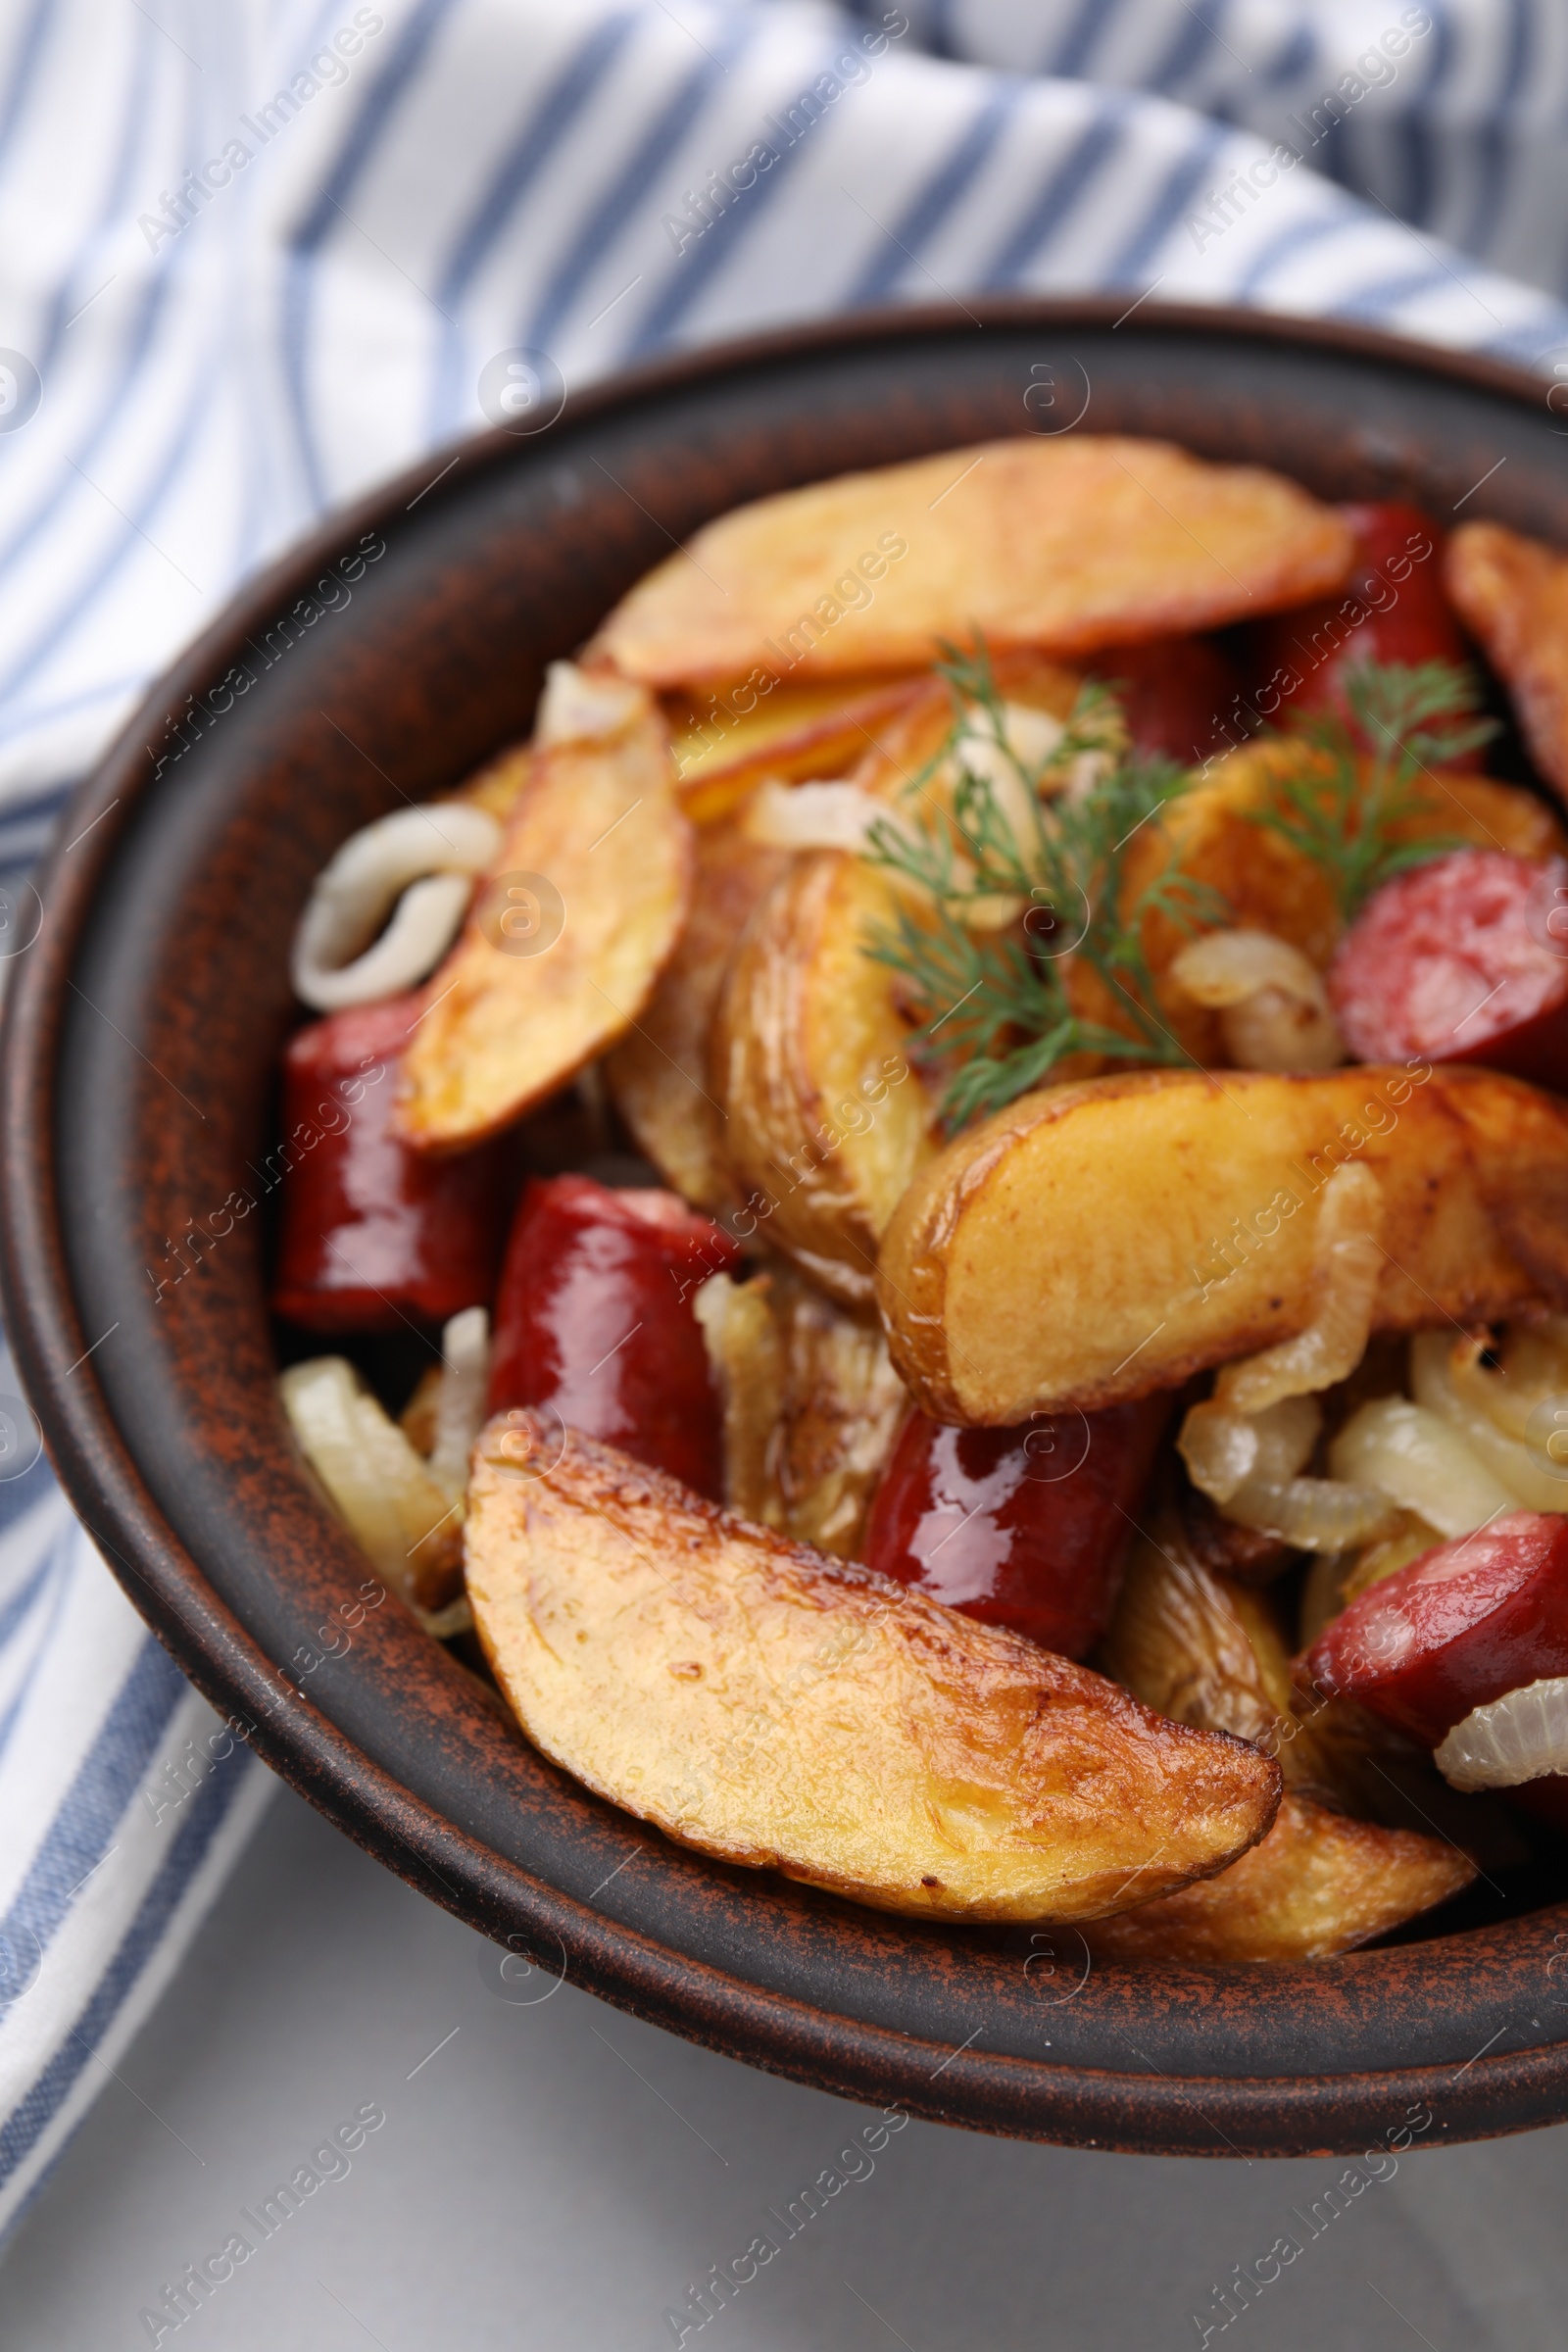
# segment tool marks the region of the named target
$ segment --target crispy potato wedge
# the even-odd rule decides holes
[[[492,1422],[476,1447],[466,1529],[467,1586],[481,1639],[502,1690],[529,1739],[576,1779],[680,1842],[734,1864],[769,1869],[885,1910],[974,1921],[1080,1920],[1225,1867],[1267,1830],[1278,1802],[1278,1768],[1245,1743],[1164,1722],[1100,1676],[875,1575],[741,1521],[613,1450],[569,1433],[559,1461],[543,1428],[517,1415]]]
[[[1218,1964],[1304,1961],[1351,1950],[1462,1890],[1476,1876],[1475,1864],[1454,1848],[1433,1838],[1357,1821],[1288,1790],[1269,1836],[1221,1875],[1088,1928],[1085,1936],[1094,1957]]]
[[[1568,557],[1551,547],[1494,523],[1476,520],[1460,526],[1448,540],[1444,562],[1446,588],[1458,612],[1508,689],[1524,739],[1539,769],[1560,794],[1568,795]]]
[[[510,822],[530,775],[535,755],[534,744],[526,742],[509,748],[466,779],[457,797],[482,808],[504,824]]]
[[[696,823],[707,824],[725,817],[762,781],[847,776],[859,762],[871,735],[931,688],[928,678],[918,675],[835,679],[803,685],[771,684],[763,695],[750,679],[741,690],[721,688],[701,697],[672,695],[664,700],[683,807]],[[753,707],[737,710],[736,701]]]
[[[1037,1411],[1089,1410],[1177,1385],[1195,1373],[1260,1350],[1304,1329],[1314,1311],[1315,1200],[1334,1166],[1353,1157],[1371,1167],[1383,1186],[1385,1268],[1374,1310],[1374,1329],[1407,1333],[1441,1318],[1482,1322],[1568,1294],[1568,1104],[1521,1082],[1477,1069],[1357,1067],[1315,1076],[1146,1070],[1041,1090],[959,1137],[915,1177],[884,1236],[877,1288],[895,1367],[925,1410],[950,1423],[1013,1426]]]
[[[1298,1794],[1381,1821],[1393,1790],[1381,1767],[1413,1753],[1407,1742],[1364,1710],[1341,1699],[1315,1702],[1293,1684],[1291,1657],[1272,1604],[1264,1595],[1215,1574],[1202,1563],[1186,1539],[1178,1510],[1168,1507],[1134,1547],[1101,1659],[1104,1669],[1149,1705],[1180,1722],[1248,1739],[1279,1761],[1287,1788]]]
[[[1068,657],[1259,615],[1337,588],[1348,574],[1354,546],[1344,519],[1282,477],[1258,468],[1212,466],[1161,441],[1079,434],[993,442],[788,491],[714,520],[634,588],[606,621],[589,652],[632,677],[664,688],[787,666],[793,678],[921,665],[935,659],[943,640],[1035,647]]]
[[[1274,1828],[1256,1849],[1205,1886],[1152,1902],[1090,1940],[1096,1952],[1215,1961],[1308,1959],[1353,1948],[1457,1892],[1476,1876],[1474,1863],[1446,1840],[1346,1817],[1342,1808],[1398,1792],[1377,1764],[1404,1746],[1362,1711],[1334,1702],[1300,1714],[1284,1641],[1267,1600],[1210,1574],[1183,1544],[1178,1518],[1170,1511],[1134,1552],[1102,1655],[1105,1668],[1148,1704],[1183,1723],[1225,1730],[1255,1742],[1280,1761],[1287,1788]]]
[[[878,1242],[913,1173],[931,1150],[935,1106],[903,1050],[909,1025],[898,1011],[889,972],[863,953],[871,925],[892,921],[893,898],[883,874],[851,853],[825,851],[802,855],[758,908],[724,977],[712,1037],[712,1092],[725,1116],[724,1152],[753,1233],[764,1226],[768,1245],[792,1257],[831,1295],[852,1305],[871,1302]]]
[[[687,923],[644,1013],[605,1061],[605,1078],[612,1100],[643,1152],[685,1199],[708,1210],[719,1210],[740,1204],[723,1151],[724,1114],[710,1086],[710,1035],[725,970],[754,908],[789,868],[790,855],[752,842],[734,823],[723,822],[702,828],[696,836],[694,888]]]
[[[535,754],[510,821],[495,872],[479,895],[458,942],[426,986],[427,1004],[405,1054],[397,1125],[408,1143],[434,1151],[466,1148],[502,1129],[559,1088],[638,1019],[680,934],[691,888],[691,829],[676,803],[666,733],[661,714],[647,700],[613,734],[559,743]],[[560,898],[562,924],[556,936],[546,892],[535,889],[540,878]]]
[[[1171,808],[1160,825],[1145,827],[1128,846],[1120,903],[1129,907],[1159,876],[1173,855],[1185,872],[1219,892],[1228,902],[1235,925],[1266,931],[1296,946],[1320,969],[1327,967],[1343,928],[1324,869],[1278,834],[1254,821],[1284,775],[1310,774],[1321,761],[1308,746],[1286,739],[1249,745],[1227,756]],[[1568,848],[1562,829],[1536,795],[1468,770],[1424,774],[1411,793],[1425,805],[1390,830],[1400,843],[1442,835],[1542,860]],[[1190,1054],[1206,1067],[1226,1062],[1219,1014],[1194,1004],[1167,976],[1171,964],[1193,935],[1156,907],[1142,924],[1141,943],[1162,1012]],[[1070,990],[1088,1016],[1124,1029],[1129,1025],[1115,999],[1086,970],[1068,970]]]
[[[841,1557],[856,1556],[870,1501],[908,1405],[908,1396],[891,1366],[882,1328],[839,1307],[808,1281],[782,1266],[738,1285],[722,1275],[706,1285],[698,1305],[725,1406],[725,1501],[741,1515]]]

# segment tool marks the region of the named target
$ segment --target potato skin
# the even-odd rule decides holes
[[[758,907],[727,971],[714,1023],[710,1064],[713,1094],[725,1114],[725,1155],[745,1208],[737,1230],[790,1255],[831,1295],[851,1306],[871,1304],[878,1240],[913,1174],[930,1152],[934,1107],[903,1050],[908,1027],[896,1009],[890,972],[863,953],[868,929],[892,919],[893,896],[883,874],[851,853],[825,851],[802,855]]]
[[[1314,1311],[1314,1200],[1334,1166],[1353,1157],[1372,1167],[1384,1188],[1386,1266],[1375,1309],[1376,1330],[1409,1332],[1443,1317],[1488,1321],[1568,1293],[1568,1102],[1486,1070],[1410,1066],[1352,1068],[1315,1076],[1148,1070],[1041,1090],[958,1138],[915,1178],[890,1224],[880,1252],[878,1294],[895,1367],[931,1416],[958,1424],[1010,1427],[1038,1410],[1094,1409],[1150,1393],[1295,1335]]]
[[[740,1520],[614,1450],[568,1433],[559,1460],[543,1426],[514,1415],[491,1423],[476,1447],[466,1530],[468,1591],[481,1640],[504,1693],[532,1741],[585,1785],[682,1842],[731,1863],[765,1869],[905,1915],[977,1921],[1077,1920],[1097,1917],[1226,1866],[1269,1829],[1279,1797],[1278,1767],[1244,1742],[1163,1722],[1111,1683],[1003,1630],[980,1625],[907,1589]]]
[[[753,910],[790,866],[790,854],[751,842],[736,823],[722,822],[701,828],[696,836],[694,889],[686,925],[643,1016],[607,1057],[604,1069],[611,1096],[641,1149],[674,1189],[695,1205],[714,1213],[739,1203],[724,1156],[724,1116],[710,1090],[709,1067],[710,1033],[725,970]]]
[[[1267,1601],[1213,1575],[1183,1545],[1176,1517],[1167,1511],[1135,1552],[1104,1646],[1103,1664],[1138,1696],[1183,1723],[1231,1731],[1278,1756],[1287,1784],[1279,1814],[1265,1840],[1223,1874],[1092,1931],[1091,1947],[1102,1955],[1218,1962],[1305,1960],[1351,1949],[1456,1893],[1476,1876],[1475,1864],[1445,1839],[1347,1817],[1345,1809],[1390,1786],[1375,1765],[1391,1751],[1380,1725],[1337,1700],[1299,1715],[1286,1648]]]

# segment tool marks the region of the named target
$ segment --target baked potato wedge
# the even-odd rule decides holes
[[[785,1266],[739,1284],[718,1275],[706,1287],[698,1307],[725,1406],[725,1499],[739,1514],[843,1558],[855,1557],[871,1498],[908,1405],[907,1394],[893,1371],[880,1324],[851,1314]]]
[[[1103,1678],[888,1581],[742,1521],[610,1448],[568,1432],[563,1452],[543,1426],[517,1413],[491,1422],[475,1449],[466,1527],[466,1584],[480,1637],[503,1692],[531,1741],[583,1784],[685,1844],[733,1864],[769,1869],[869,1905],[909,1915],[974,1921],[1078,1920],[1105,1914],[1228,1865],[1268,1830],[1279,1794],[1278,1767],[1246,1743],[1162,1721]]]
[[[1222,1874],[1086,1929],[1086,1939],[1095,1958],[1224,1964],[1304,1961],[1331,1957],[1369,1941],[1462,1890],[1476,1877],[1475,1865],[1455,1848],[1430,1837],[1360,1822],[1287,1789],[1268,1837]]]
[[[770,1247],[792,1257],[837,1299],[858,1306],[872,1302],[878,1241],[915,1170],[931,1151],[936,1107],[903,1049],[911,1024],[899,1013],[891,974],[863,952],[870,929],[893,920],[893,893],[882,873],[850,852],[804,853],[757,908],[724,979],[711,1042],[711,1091],[724,1114],[724,1153],[746,1210],[742,1233],[761,1233]]]
[[[664,698],[682,805],[694,821],[704,826],[729,816],[760,782],[846,776],[858,765],[872,735],[931,688],[924,676],[825,679],[803,685],[780,684],[759,671],[741,685],[693,696],[673,695]]]
[[[807,486],[759,501],[712,521],[635,587],[604,623],[588,654],[655,687],[669,688],[787,665],[795,681],[836,673],[919,667],[937,658],[944,640],[1034,647],[1067,657],[1257,616],[1338,588],[1349,572],[1354,543],[1343,518],[1283,477],[1256,467],[1213,466],[1162,441],[1078,433],[992,442]]]
[[[1458,613],[1508,689],[1524,739],[1538,767],[1561,795],[1568,795],[1568,558],[1554,548],[1492,522],[1475,521],[1462,524],[1450,537],[1445,554],[1445,587]]]
[[[676,1191],[696,1205],[714,1212],[740,1203],[724,1155],[724,1114],[710,1086],[710,1040],[724,973],[752,912],[790,866],[790,854],[753,842],[734,822],[717,822],[697,831],[691,913],[645,1011],[607,1058],[603,1071],[612,1098],[641,1150]]]
[[[1218,892],[1229,905],[1233,924],[1273,934],[1299,949],[1320,971],[1328,966],[1343,928],[1329,880],[1321,866],[1277,833],[1254,820],[1273,799],[1280,777],[1310,773],[1324,762],[1308,744],[1286,739],[1250,744],[1227,756],[1129,844],[1122,878],[1121,904],[1131,906],[1158,878],[1173,857],[1185,874]],[[1419,777],[1410,795],[1423,806],[1389,828],[1396,844],[1441,836],[1542,860],[1568,848],[1561,828],[1536,795],[1467,770],[1431,771]],[[1227,1061],[1219,1014],[1195,1004],[1168,977],[1172,963],[1194,935],[1156,905],[1141,924],[1141,943],[1162,1014],[1196,1062],[1218,1067]],[[1088,1016],[1124,1029],[1128,1024],[1113,996],[1089,971],[1069,970],[1069,989]]]
[[[1288,1790],[1340,1809],[1382,1820],[1392,1797],[1402,1821],[1404,1809],[1381,1766],[1405,1761],[1413,1752],[1405,1741],[1359,1706],[1338,1699],[1315,1703],[1293,1683],[1291,1657],[1270,1598],[1211,1572],[1186,1541],[1178,1512],[1167,1508],[1134,1547],[1100,1659],[1105,1670],[1154,1710],[1199,1728],[1227,1731],[1259,1745],[1279,1761]]]
[[[1012,1427],[1037,1411],[1089,1410],[1178,1385],[1195,1373],[1259,1351],[1305,1329],[1314,1311],[1315,1203],[1336,1164],[1365,1163],[1383,1187],[1385,1266],[1374,1306],[1374,1330],[1408,1333],[1442,1318],[1487,1322],[1568,1291],[1568,1103],[1515,1080],[1473,1068],[1352,1068],[1314,1076],[1148,1070],[1043,1089],[962,1135],[917,1174],[890,1222],[881,1250],[878,1291],[894,1364],[923,1409],[944,1422]]]
[[[493,875],[479,893],[459,940],[426,986],[426,1004],[404,1056],[397,1123],[406,1142],[430,1152],[466,1148],[497,1132],[561,1087],[638,1019],[682,930],[691,887],[692,850],[689,823],[677,806],[665,723],[648,697],[634,697],[624,720],[608,733],[554,743],[533,753]]]
[[[1275,1824],[1259,1846],[1216,1879],[1127,1914],[1128,1928],[1094,1932],[1093,1948],[1103,1953],[1216,1961],[1272,1961],[1318,1958],[1353,1948],[1459,1891],[1477,1875],[1473,1861],[1446,1840],[1348,1817],[1342,1808],[1378,1800],[1377,1758],[1401,1745],[1362,1711],[1332,1702],[1302,1714],[1283,1639],[1268,1600],[1210,1574],[1184,1544],[1174,1512],[1135,1548],[1103,1650],[1104,1667],[1147,1704],[1178,1721],[1246,1737],[1279,1759],[1286,1790]],[[1384,1774],[1384,1794],[1399,1794]]]

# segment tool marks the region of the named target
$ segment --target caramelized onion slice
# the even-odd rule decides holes
[[[416,985],[439,962],[463,919],[475,875],[487,869],[499,852],[503,830],[494,816],[470,803],[455,801],[399,809],[362,829],[341,846],[318,878],[294,936],[289,975],[297,997],[317,1010],[325,1012],[398,994]]]
[[[1177,1443],[1195,1485],[1224,1508],[1245,1486],[1258,1480],[1276,1484],[1295,1477],[1309,1456],[1321,1428],[1321,1409],[1307,1396],[1289,1397],[1248,1416],[1226,1408],[1217,1397],[1190,1408]]]
[[[1482,1343],[1438,1332],[1416,1334],[1410,1348],[1411,1387],[1418,1403],[1444,1423],[1516,1501],[1535,1511],[1568,1511],[1568,1389],[1517,1393],[1507,1375],[1488,1372],[1481,1366]]]
[[[1371,1540],[1390,1526],[1394,1513],[1388,1497],[1376,1489],[1335,1479],[1299,1477],[1279,1484],[1257,1480],[1241,1489],[1224,1507],[1227,1517],[1298,1548],[1314,1553],[1336,1552]]]
[[[331,1505],[365,1554],[399,1596],[421,1611],[441,1609],[457,1594],[461,1544],[460,1509],[435,1481],[402,1430],[391,1421],[344,1358],[323,1356],[290,1367],[279,1379],[281,1400],[302,1450]]]
[[[1248,928],[1210,933],[1184,946],[1170,966],[1170,979],[1192,1002],[1219,1012],[1226,1051],[1234,1067],[1281,1071],[1328,1070],[1345,1060],[1345,1047],[1332,1014],[1322,976],[1299,950],[1272,934]]]
[[[1382,1193],[1376,1175],[1362,1163],[1350,1162],[1335,1169],[1321,1197],[1316,1234],[1315,1272],[1319,1300],[1314,1320],[1294,1338],[1218,1373],[1213,1399],[1230,1412],[1255,1414],[1282,1399],[1321,1391],[1349,1376],[1365,1353],[1383,1257],[1379,1243],[1383,1218]]]
[[[761,846],[796,851],[833,849],[857,852],[863,850],[872,823],[890,817],[889,806],[853,781],[820,781],[790,785],[770,778],[762,783],[752,797],[740,824],[745,837]]]
[[[536,716],[534,741],[540,748],[569,741],[590,741],[610,738],[638,718],[646,705],[641,690],[612,670],[587,671],[570,662],[559,661],[549,663]]]
[[[1436,1765],[1452,1787],[1467,1791],[1513,1788],[1545,1776],[1568,1773],[1568,1676],[1540,1679],[1478,1707],[1451,1729],[1435,1752]]]
[[[1330,1465],[1336,1477],[1377,1487],[1397,1505],[1416,1513],[1448,1540],[1472,1533],[1499,1514],[1519,1508],[1520,1499],[1472,1450],[1455,1427],[1422,1405],[1392,1395],[1363,1404],[1339,1432],[1330,1450]]]
[[[460,1500],[466,1495],[471,1450],[484,1421],[490,1367],[489,1315],[483,1306],[474,1306],[450,1318],[442,1332],[442,1367],[435,1402],[435,1437],[427,1467],[432,1480],[451,1497]]]
[[[1310,1396],[1287,1397],[1251,1416],[1229,1412],[1214,1399],[1191,1408],[1177,1443],[1194,1483],[1233,1521],[1312,1552],[1337,1552],[1380,1533],[1393,1516],[1387,1495],[1360,1485],[1297,1475],[1311,1452],[1321,1427],[1321,1411]]]

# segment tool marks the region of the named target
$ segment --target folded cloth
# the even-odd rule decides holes
[[[249,571],[325,510],[420,456],[505,413],[511,354],[540,352],[567,387],[654,350],[870,304],[1085,288],[1355,318],[1542,367],[1568,360],[1560,230],[1568,20],[1547,0],[971,0],[727,6],[703,0],[236,0],[217,11],[196,0],[0,0],[0,887],[20,881],[65,792],[154,675]],[[35,1449],[14,1376],[1,1373],[0,1647],[0,2229],[35,2188],[160,1986],[258,1814],[267,1780],[170,1665],[73,1521]],[[28,925],[0,900],[0,954],[24,952]]]

